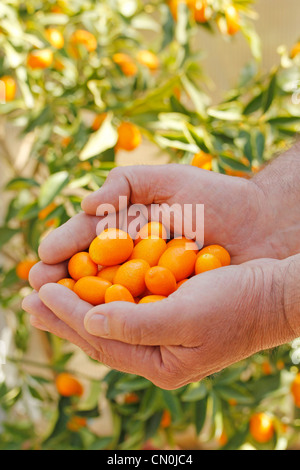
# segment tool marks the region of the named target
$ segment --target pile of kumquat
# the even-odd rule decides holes
[[[88,250],[75,254],[69,261],[68,266],[69,278],[62,279],[58,283],[73,290],[81,299],[93,305],[97,305],[117,301],[125,301],[135,303],[148,303],[165,299],[174,292],[191,277],[215,269],[230,265],[231,259],[230,255],[226,249],[219,245],[213,245],[207,246],[200,250],[195,241],[182,237],[168,240],[165,227],[160,222],[149,222],[139,231],[134,241],[127,232],[114,228],[106,229],[92,241]]]

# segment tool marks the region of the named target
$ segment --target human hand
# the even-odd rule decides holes
[[[300,335],[299,320],[290,312],[291,298],[290,278],[296,279],[293,269],[295,259],[281,261],[264,259],[235,266],[228,266],[193,277],[167,299],[151,304],[135,304],[124,302],[115,302],[94,307],[79,299],[71,290],[56,284],[46,284],[24,300],[23,308],[31,314],[31,322],[36,327],[48,331],[77,345],[93,358],[115,369],[144,376],[158,386],[165,389],[174,389],[191,382],[195,382],[259,351],[283,344]],[[52,283],[58,280],[63,276],[62,267],[50,267]],[[300,266],[298,257],[296,266]]]

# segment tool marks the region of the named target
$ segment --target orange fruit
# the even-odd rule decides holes
[[[295,378],[293,382],[292,381],[291,390],[292,396],[293,396],[296,407],[300,408],[300,373],[298,373]]]
[[[183,280],[177,283],[177,289],[183,285],[187,280],[188,282],[188,279],[183,279]]]
[[[97,48],[97,40],[95,36],[90,32],[86,30],[82,29],[79,29],[72,34],[71,39],[71,44],[74,46],[81,45],[85,47],[88,52],[92,52],[96,50]]]
[[[124,397],[124,402],[127,404],[134,404],[139,403],[140,400],[138,395],[135,393],[134,392],[126,394],[125,399]]]
[[[218,258],[222,265],[222,266],[226,266],[230,265],[231,261],[231,258],[229,252],[223,247],[219,245],[209,245],[200,250],[197,256],[198,257],[204,254],[211,254]]]
[[[4,84],[5,94],[5,100],[6,102],[13,101],[16,95],[17,89],[17,84],[14,78],[10,76],[2,76],[0,79],[0,81]]]
[[[58,284],[62,285],[70,289],[70,290],[74,290],[74,285],[75,287],[76,281],[73,279],[69,278],[65,278],[58,281]]]
[[[62,8],[58,6],[53,6],[50,11],[55,14],[62,14],[63,12]]]
[[[123,53],[115,53],[112,58],[113,62],[116,64],[121,66],[122,65],[129,62],[133,62],[132,58],[127,54]]]
[[[179,20],[178,19],[178,8],[180,3],[184,3],[188,4],[191,0],[169,0],[168,2],[171,13],[175,21]]]
[[[283,370],[285,368],[285,364],[283,360],[278,360],[276,364],[277,369],[279,370]]]
[[[145,279],[145,273],[149,270],[150,266],[145,260],[139,259],[135,259],[126,262],[120,266],[114,278],[114,284],[120,284],[125,287],[129,290],[133,297],[137,297],[143,294],[146,288]]]
[[[95,117],[91,127],[93,131],[98,131],[102,125],[105,120],[107,116],[107,113],[103,113],[99,114]]]
[[[268,363],[267,361],[262,364],[262,370],[264,375],[271,375],[272,373],[272,368],[269,362]]]
[[[112,228],[111,228],[105,230],[94,239],[90,246],[89,251],[92,260],[97,264],[103,266],[111,266],[120,264],[127,260],[133,251],[134,244],[132,239],[128,233],[118,229]]]
[[[72,432],[77,432],[81,429],[86,427],[87,423],[87,419],[83,417],[77,416],[73,416],[69,421],[67,424],[67,429]]]
[[[142,136],[139,128],[135,125],[129,122],[122,122],[118,128],[118,139],[116,147],[117,150],[121,149],[122,150],[131,151],[139,147],[142,142]]]
[[[78,396],[82,396],[83,392],[83,387],[81,383],[72,375],[68,373],[62,373],[57,376],[55,381],[56,387],[57,390],[60,395],[65,397]]]
[[[291,51],[291,54],[290,55],[293,60],[298,54],[299,56],[300,52],[300,42],[298,42],[298,43],[294,45]]]
[[[22,280],[26,281],[28,280],[30,271],[32,268],[38,261],[34,260],[30,260],[26,259],[28,260],[24,260],[19,263],[18,264],[16,268],[16,273],[18,277]]]
[[[132,295],[129,290],[125,287],[121,285],[117,284],[115,284],[107,288],[105,295],[105,303],[108,303],[116,301],[123,301],[135,303],[135,301]]]
[[[273,420],[268,414],[261,412],[262,413],[257,413],[252,416],[250,420],[250,434],[257,442],[262,443],[267,443],[273,438],[275,430]]]
[[[114,265],[116,266],[111,266],[103,268],[98,272],[97,276],[100,278],[107,280],[112,283],[115,275],[120,266],[121,265]]]
[[[225,446],[226,445],[228,441],[228,437],[225,431],[223,429],[222,433],[218,439],[218,442],[221,447]]]
[[[64,46],[64,38],[61,32],[55,28],[48,28],[45,33],[46,38],[51,45],[56,49],[62,49]]]
[[[227,30],[229,35],[235,35],[240,29],[240,17],[238,12],[235,6],[233,5],[229,5],[225,10],[225,16],[227,24]]]
[[[49,214],[51,214],[57,207],[56,203],[53,202],[39,212],[38,216],[39,220],[43,220],[47,218]]]
[[[72,257],[69,261],[68,266],[69,273],[71,277],[76,281],[84,277],[89,276],[96,276],[98,272],[98,265],[92,261],[90,255],[86,252],[79,252]]]
[[[237,400],[232,398],[233,399],[229,399],[228,402],[229,405],[235,407],[233,406],[237,406],[238,403]]]
[[[112,59],[116,65],[117,64],[120,67],[125,76],[134,76],[138,73],[138,69],[132,58],[127,54],[123,53],[117,53],[115,54],[114,54]]]
[[[123,63],[125,64],[121,65],[121,69],[124,75],[128,76],[129,77],[135,76],[137,74],[138,70],[137,66],[133,62],[129,62],[127,63]]]
[[[193,250],[195,253],[196,255],[199,251],[199,249],[197,243],[192,240],[188,239],[185,237],[180,237],[170,240],[167,244],[167,248],[169,248],[175,246],[181,246],[188,250]]]
[[[169,410],[164,410],[160,425],[160,427],[164,429],[169,427],[171,425],[172,421],[171,414]]]
[[[209,14],[208,9],[207,0],[192,0],[190,3],[195,21],[201,23],[205,23],[207,22],[209,18]]]
[[[65,68],[65,64],[60,59],[56,58],[54,59],[54,63],[53,65],[54,69],[58,70],[59,71],[63,71]]]
[[[198,152],[200,153],[195,154],[191,162],[191,165],[205,170],[212,170],[212,164],[213,156],[202,151]]]
[[[212,270],[217,269],[222,267],[222,265],[219,259],[215,256],[211,254],[207,253],[203,254],[198,257],[197,258],[195,266],[195,273],[196,275]]]
[[[155,54],[148,50],[142,50],[137,53],[137,61],[141,64],[147,67],[152,71],[156,71],[159,67],[159,60],[157,56]]]
[[[166,249],[167,245],[165,241],[161,238],[148,238],[142,240],[136,244],[131,255],[129,259],[143,259],[149,263],[150,267],[156,266],[160,258]]]
[[[64,137],[61,142],[62,147],[66,148],[67,147],[68,147],[72,140],[73,139],[69,136],[65,137]]]
[[[177,285],[175,277],[172,272],[168,269],[164,267],[158,266],[154,266],[149,269],[146,273],[145,280],[146,286],[151,293],[157,295],[168,296],[174,292],[177,288]]]
[[[51,66],[54,58],[53,53],[51,49],[44,49],[40,50],[36,50],[29,53],[27,60],[27,64],[29,68],[34,69],[45,69]]]
[[[142,298],[138,301],[139,304],[152,303],[163,300],[167,298],[168,297],[160,295],[156,295],[152,294],[154,295],[148,295]]]
[[[81,278],[77,281],[74,287],[74,292],[83,300],[93,305],[99,305],[105,303],[105,293],[108,288],[112,285],[109,281],[102,279],[96,276],[89,276]]]
[[[135,244],[140,242],[141,240],[149,238],[161,238],[165,240],[167,239],[167,232],[165,228],[160,222],[153,221],[144,225],[138,233],[135,239]]]
[[[163,254],[160,259],[158,263],[159,266],[167,268],[173,273],[177,282],[189,277],[194,272],[196,259],[196,255],[193,250],[187,250],[182,246],[174,246],[167,249]]]
[[[181,90],[179,86],[175,86],[173,90],[173,93],[175,97],[176,97],[179,102],[181,98]]]

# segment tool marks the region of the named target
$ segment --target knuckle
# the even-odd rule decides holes
[[[124,174],[124,169],[121,167],[114,167],[109,173],[107,180],[108,180],[120,177],[121,176]]]
[[[131,344],[137,344],[135,345],[141,344],[142,337],[141,330],[135,326],[132,322],[125,318],[122,322],[121,325],[121,339],[123,338],[128,342]]]

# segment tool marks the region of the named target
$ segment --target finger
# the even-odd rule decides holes
[[[30,270],[29,279],[30,284],[34,289],[38,291],[44,284],[57,282],[62,279],[68,276],[68,267],[67,262],[61,263],[54,265],[48,265],[42,262],[39,262]]]
[[[91,305],[79,299],[77,295],[62,286],[55,284],[50,284],[42,287],[39,293],[40,300],[62,321],[62,323],[67,325],[94,348],[97,349],[98,359],[101,362],[111,367],[121,371],[140,375],[154,381],[159,375],[161,368],[161,357],[159,348],[154,348],[142,346],[133,346],[118,341],[103,339],[88,333],[84,326],[84,319],[88,310],[90,310]]]
[[[170,165],[150,166],[143,165],[139,166],[133,166],[119,167],[112,170],[103,186],[97,191],[87,196],[82,203],[82,208],[87,214],[96,215],[99,205],[110,204],[117,210],[122,210],[130,204],[143,204],[162,203],[167,201],[169,195],[168,190],[171,184],[170,177]]]
[[[52,265],[60,263],[68,259],[78,252],[87,249],[90,244],[96,235],[96,227],[99,219],[95,217],[90,217],[83,213],[81,213],[72,218],[66,223],[49,234],[42,242],[39,248],[39,254],[40,258],[44,263]]]
[[[154,346],[172,345],[172,346],[184,344],[188,346],[195,319],[191,311],[190,317],[184,317],[184,311],[187,310],[183,296],[183,303],[181,294],[175,293],[168,298],[154,303],[136,305],[131,303],[123,302],[115,302],[94,307],[87,314],[85,318],[84,323],[86,330],[93,335],[105,338],[109,338],[130,344]],[[184,284],[181,289],[183,290]]]
[[[40,299],[46,307],[55,314],[55,316],[79,334],[83,338],[97,348],[99,346],[99,342],[97,338],[86,331],[83,323],[84,313],[91,309],[91,304],[88,303],[82,300],[72,291],[58,284],[47,284],[42,286],[38,294]]]
[[[23,300],[22,307],[25,311],[31,315],[31,324],[37,328],[49,332],[74,344],[79,347],[92,357],[96,358],[98,353],[96,349],[94,348],[71,328],[57,317],[53,313],[40,299],[37,293],[33,293]],[[62,286],[64,290],[67,289]]]
[[[33,327],[42,331],[49,332],[49,331],[41,321],[36,316],[32,315],[30,317],[30,323]]]

